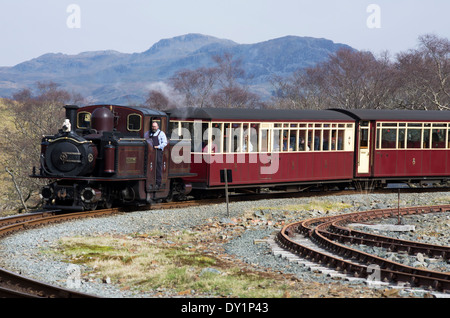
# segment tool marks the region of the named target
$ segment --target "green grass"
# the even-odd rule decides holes
[[[110,277],[113,283],[119,284],[121,288],[129,288],[144,291],[153,291],[161,288],[172,290],[174,294],[181,293],[191,294],[192,289],[198,295],[206,295],[216,297],[281,297],[287,293],[288,285],[280,283],[273,277],[266,277],[247,271],[243,271],[239,266],[232,266],[211,255],[205,253],[194,245],[197,234],[185,234],[181,233],[175,237],[170,237],[171,244],[159,237],[162,235],[138,237],[129,236],[120,238],[110,236],[92,237],[80,237],[64,238],[60,240],[57,252],[63,254],[68,262],[88,265],[92,270],[83,274],[98,277]]]
[[[313,200],[308,203],[299,204],[285,205],[277,207],[266,207],[262,206],[256,207],[252,210],[258,210],[279,211],[290,212],[309,211],[313,210],[330,211],[330,210],[337,211],[343,210],[343,209],[352,207],[352,205],[348,203],[331,201],[325,200]]]

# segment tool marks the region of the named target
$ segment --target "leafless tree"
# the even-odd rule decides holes
[[[396,66],[398,70],[402,86],[401,93],[399,96],[399,106],[410,109],[429,109],[450,110],[450,41],[445,38],[441,38],[435,35],[424,35],[419,38],[419,48],[398,54]]]
[[[58,84],[51,82],[39,82],[36,84],[37,92],[35,95],[30,89],[25,89],[13,95],[13,99],[5,100],[13,123],[13,128],[2,128],[0,132],[1,136],[0,145],[4,155],[0,157],[1,166],[6,167],[16,183],[15,187],[23,193],[24,201],[28,201],[34,192],[35,195],[44,182],[29,177],[33,167],[39,167],[40,149],[41,140],[43,135],[56,133],[61,126],[64,120],[65,114],[63,106],[66,104],[73,104],[82,102],[80,94],[72,94],[60,88]],[[11,201],[15,201],[19,202],[19,196],[14,195],[15,191],[11,190]],[[12,179],[10,188],[12,189]]]
[[[349,49],[342,49],[330,56],[328,60],[315,66],[294,72],[286,81],[281,78],[275,78],[272,82],[277,93],[274,99],[274,104],[284,108],[316,109],[327,108],[351,108],[355,109],[368,108],[387,108],[392,106],[391,98],[398,86],[395,81],[393,64],[386,53],[378,58],[369,52],[356,51]]]
[[[148,95],[145,105],[147,107],[153,109],[163,110],[168,108],[170,104],[169,99],[165,94],[160,91],[156,90],[151,90]]]
[[[245,88],[240,86],[233,86],[231,87],[226,87],[222,88],[215,93],[212,97],[213,104],[217,107],[230,108],[256,108],[259,104],[259,96],[249,91]]]
[[[210,96],[217,79],[217,69],[203,67],[193,70],[183,70],[176,73],[170,80],[170,82],[174,89],[183,95],[185,99],[184,106],[191,107],[201,107],[199,108],[210,106]]]
[[[203,67],[192,70],[182,70],[178,72],[170,79],[170,83],[176,91],[184,96],[184,106],[191,107],[223,107],[227,108],[250,107],[256,107],[259,102],[259,97],[255,94],[249,91],[249,87],[238,81],[244,77],[245,73],[242,67],[242,61],[239,59],[234,59],[233,55],[229,53],[224,54],[212,56],[212,58],[216,65],[211,67]]]

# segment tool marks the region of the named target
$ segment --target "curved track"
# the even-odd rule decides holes
[[[46,284],[0,268],[0,297],[39,298],[94,298],[95,296],[82,293]],[[98,211],[66,214],[60,214],[56,211],[52,211],[37,213],[33,213],[0,219],[0,237],[11,234],[18,231],[68,220],[105,215],[109,215],[118,212],[116,209]]]
[[[96,298],[96,296],[78,292],[51,285],[37,281],[1,268],[0,269],[0,297],[15,298]],[[74,213],[62,213],[59,211],[49,211],[32,213],[3,218],[0,219],[0,238],[14,233],[18,231],[39,227],[55,223],[85,218],[105,216],[127,211],[126,209],[120,208]],[[194,206],[202,204],[208,204],[209,200],[203,200],[199,201],[193,201],[179,202],[155,204],[151,206],[146,206],[145,209],[158,209],[177,208],[189,206]]]
[[[348,229],[344,225],[349,222],[360,222],[376,218],[391,217],[399,215],[397,209],[386,209],[340,215],[340,216],[311,219],[287,225],[277,234],[277,243],[283,247],[304,257],[340,270],[358,277],[368,277],[370,264],[377,264],[380,268],[381,279],[392,281],[405,281],[416,286],[430,286],[438,290],[446,292],[450,290],[450,274],[433,272],[409,267],[349,248],[337,242],[349,242],[386,247],[394,251],[406,251],[410,253],[423,253],[431,257],[441,257],[448,260],[450,255],[450,247],[442,246],[436,246],[414,242],[402,241]],[[67,298],[91,298],[96,296],[85,294],[39,282],[0,268],[0,297]],[[38,212],[4,218],[0,218],[0,238],[18,231],[75,219],[103,216],[124,212],[124,209],[109,209],[94,211],[63,214],[57,211]],[[155,204],[144,209],[160,209],[177,208],[224,202],[224,199],[211,199]],[[436,212],[450,212],[450,206],[439,206],[435,207],[404,208],[400,210],[400,215]],[[295,241],[296,236],[305,236],[337,255],[343,255],[334,257],[317,251]],[[256,195],[246,199],[255,200],[269,197],[266,195]],[[234,196],[232,201],[245,200],[245,196]],[[305,196],[304,192],[300,193],[292,196]],[[346,260],[342,257],[353,259],[353,261]],[[339,194],[346,193],[339,190]],[[284,196],[290,194],[280,194]]]
[[[437,258],[441,257],[448,261],[450,254],[450,247],[433,245],[394,239],[387,237],[369,234],[348,229],[344,225],[350,222],[360,222],[379,218],[398,217],[398,215],[408,215],[424,213],[444,213],[450,211],[450,204],[441,206],[430,206],[396,209],[386,209],[352,213],[336,216],[310,219],[286,225],[278,234],[276,238],[279,245],[292,252],[317,263],[332,267],[349,275],[370,279],[374,277],[373,270],[375,265],[377,270],[376,277],[384,282],[405,283],[415,287],[424,287],[447,293],[450,292],[450,273],[445,273],[416,268],[407,266],[351,248],[341,243],[347,242],[385,247],[393,251],[405,251],[411,254],[423,253],[431,257]],[[329,252],[326,253],[301,243],[297,236],[305,237]]]

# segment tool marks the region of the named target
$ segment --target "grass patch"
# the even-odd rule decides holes
[[[189,232],[165,238],[161,235],[146,235],[119,237],[108,236],[94,237],[74,237],[61,239],[57,248],[58,254],[62,253],[68,262],[86,265],[93,270],[83,273],[86,277],[97,278],[110,277],[113,283],[119,284],[121,288],[129,288],[143,291],[170,290],[175,295],[195,294],[201,296],[226,297],[281,297],[286,294],[289,285],[281,283],[274,278],[261,275],[246,271],[237,266],[231,266],[218,258],[209,254],[194,246],[199,237],[207,234],[200,234]]]
[[[313,210],[328,211],[339,211],[344,209],[353,207],[353,205],[348,203],[332,201],[324,200],[311,200],[310,202],[306,203],[299,204],[285,205],[277,207],[257,207],[253,209],[256,210],[280,211],[290,212],[309,211]]]

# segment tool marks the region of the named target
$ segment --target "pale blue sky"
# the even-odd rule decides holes
[[[47,53],[77,54],[84,51],[105,50],[115,50],[125,53],[143,52],[160,39],[191,33],[200,33],[232,40],[239,43],[254,43],[288,35],[307,36],[330,39],[335,42],[344,43],[360,50],[369,50],[376,54],[386,50],[393,54],[416,47],[418,36],[428,33],[433,33],[439,36],[450,38],[450,24],[448,16],[450,9],[450,0],[316,0],[312,1],[294,0],[111,0],[0,0],[0,66],[11,66]],[[68,28],[67,21],[72,12],[66,12],[70,4],[76,4],[80,10],[80,28]],[[376,4],[380,10],[379,28],[369,28],[366,21],[374,12],[366,12],[370,4]]]

